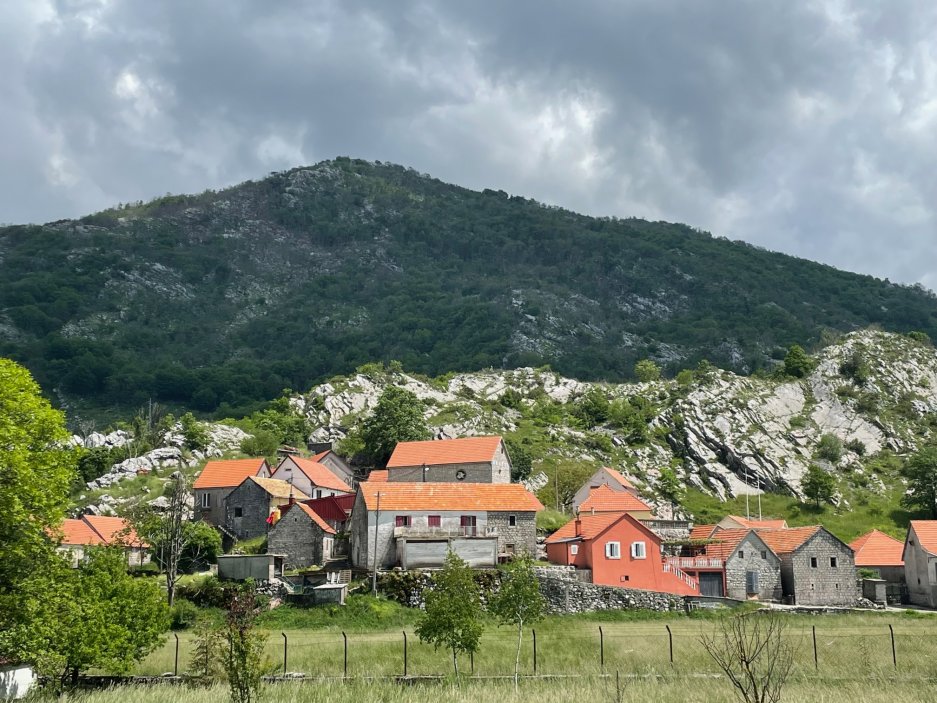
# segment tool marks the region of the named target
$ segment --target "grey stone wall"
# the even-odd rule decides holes
[[[822,529],[815,536],[811,538],[793,553],[782,556],[782,570],[786,569],[789,573],[794,597],[797,605],[852,605],[859,596],[853,550]],[[836,568],[831,566],[830,558],[836,558],[837,562]],[[812,558],[816,559],[817,567],[810,566]],[[785,595],[790,595],[786,589]]]
[[[754,595],[760,600],[781,601],[783,593],[781,578],[781,561],[755,534],[748,534],[726,561],[726,596],[744,601]],[[755,594],[748,594],[747,589],[747,575],[749,571],[757,572],[759,591]],[[741,551],[743,556],[738,556]]]
[[[507,544],[514,544],[514,553],[519,554],[526,552],[536,559],[537,547],[535,513],[531,512],[488,512],[487,517],[487,525],[498,529],[498,543],[499,551],[504,552]],[[510,515],[515,516],[516,523],[514,527],[510,526]]]
[[[573,571],[562,572],[558,570],[537,568],[537,573],[541,592],[547,604],[547,610],[555,614],[592,612],[606,610],[630,610],[681,611],[685,609],[684,600],[676,595],[657,592],[597,585],[580,581],[576,577]]]
[[[194,489],[195,509],[195,514],[202,520],[216,526],[224,526],[226,517],[225,508],[225,500],[227,495],[231,492],[231,488],[226,488],[198,489]],[[209,508],[201,508],[202,496],[208,493],[210,503]]]
[[[491,462],[479,463],[450,464],[442,465],[428,465],[425,478],[425,482],[486,483],[493,483],[493,476],[494,470]],[[420,482],[424,481],[422,465],[409,467],[396,467],[388,470],[388,480],[392,482]],[[466,476],[461,481],[455,476],[459,470],[466,472]]]
[[[252,481],[246,481],[229,493],[225,501],[225,527],[241,540],[251,539],[266,534],[267,529],[266,521],[270,513],[270,498],[266,491]],[[236,516],[237,508],[241,509],[241,516]]]
[[[323,564],[323,541],[325,534],[301,509],[293,508],[268,531],[267,553],[285,554],[284,569],[304,568]]]

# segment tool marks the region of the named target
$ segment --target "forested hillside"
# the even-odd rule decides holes
[[[937,338],[937,298],[921,288],[901,286],[714,237],[683,225],[628,219],[590,218],[501,192],[466,190],[399,166],[339,158],[220,191],[126,205],[77,220],[0,228],[0,354],[22,361],[61,400],[82,399],[88,409],[137,406],[148,398],[231,415],[277,395],[284,387],[301,388],[374,360],[399,360],[410,371],[433,375],[455,370],[550,365],[564,375],[587,380],[628,378],[636,360],[650,356],[669,371],[694,366],[701,357],[744,374],[769,364],[791,343],[816,344],[827,329],[846,331],[874,324],[893,331],[922,330]]]

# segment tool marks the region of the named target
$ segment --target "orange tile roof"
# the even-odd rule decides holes
[[[920,545],[923,549],[931,554],[937,555],[937,520],[913,520],[909,524],[914,531]]]
[[[712,539],[719,540],[705,546],[705,556],[712,558],[716,558],[726,560],[736,551],[738,546],[743,540],[752,530],[748,528],[734,528],[730,529],[719,529],[713,534]]]
[[[692,540],[703,540],[711,538],[717,527],[715,524],[704,524],[702,525],[695,525],[691,530],[689,538]]]
[[[252,458],[248,459],[226,460],[208,461],[193,485],[193,489],[226,488],[233,488],[241,484],[245,478],[257,475],[267,460],[261,458]]]
[[[432,465],[439,465],[465,463],[482,463],[491,462],[502,440],[500,436],[487,436],[398,443],[388,463],[387,468],[419,466],[423,464]]]
[[[602,470],[609,474],[614,479],[620,483],[625,488],[635,489],[635,486],[625,477],[623,473],[609,467],[602,467]]]
[[[874,529],[855,540],[848,545],[855,551],[855,563],[857,567],[886,566],[904,566],[903,555],[904,543],[876,529]]]
[[[820,530],[821,526],[802,527],[775,529],[756,529],[757,533],[770,549],[779,555],[795,551]]]
[[[787,521],[782,519],[772,520],[757,520],[747,519],[743,517],[734,515],[727,516],[743,527],[754,529],[782,529],[787,528]]]
[[[105,543],[112,545],[121,544],[127,546],[148,546],[141,541],[139,537],[127,521],[121,517],[86,515],[81,518],[88,523],[101,537]]]
[[[327,534],[336,534],[336,532],[331,526],[327,524],[323,518],[310,507],[303,503],[296,503],[286,509],[288,511],[294,507],[298,507],[307,515]]]
[[[421,483],[389,483],[365,481],[358,486],[368,511],[376,509],[378,492],[381,496],[381,510],[495,511],[512,512],[538,511],[544,508],[537,498],[520,484]]]
[[[311,459],[307,459],[296,456],[289,457],[315,486],[349,493],[353,493],[353,489],[340,479],[330,470],[325,466]]]
[[[326,450],[312,456],[310,460],[314,462],[319,462],[329,454],[333,450]]]
[[[621,491],[615,491],[606,485],[590,490],[589,496],[580,505],[580,515],[592,512],[616,512],[651,511],[651,507],[629,492]]]
[[[271,497],[276,498],[288,499],[292,495],[295,500],[308,500],[310,497],[287,481],[256,476],[250,476],[243,481],[252,481],[268,493]]]
[[[61,545],[80,545],[89,546],[104,545],[105,541],[98,532],[95,531],[91,525],[81,519],[64,519],[60,527],[62,538]]]
[[[389,474],[388,470],[373,470],[368,474],[367,481],[374,482],[387,482]]]
[[[623,513],[599,513],[594,515],[590,514],[580,514],[579,519],[579,528],[577,533],[576,519],[571,520],[564,525],[546,539],[546,543],[550,544],[579,537],[586,539],[593,539],[624,517]]]

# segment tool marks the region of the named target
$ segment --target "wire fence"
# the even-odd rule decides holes
[[[702,644],[702,634],[714,631],[712,622],[696,626],[642,623],[636,626],[608,625],[560,631],[553,627],[546,631],[524,628],[518,664],[522,676],[593,676],[613,671],[638,675],[716,675],[720,672]],[[278,675],[303,675],[309,677],[358,678],[447,675],[453,671],[452,653],[421,642],[412,630],[393,632],[345,632],[301,630],[270,634],[266,646],[266,655]],[[784,635],[794,650],[794,676],[871,680],[884,677],[937,678],[937,632],[929,628],[885,624],[873,626],[845,627],[804,626],[788,628]],[[518,631],[501,628],[483,633],[476,653],[459,657],[458,663],[461,673],[495,677],[514,675]],[[145,660],[136,674],[155,675],[165,673],[186,674],[195,645],[191,637],[171,638],[168,645]]]

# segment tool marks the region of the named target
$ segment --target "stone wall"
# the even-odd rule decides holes
[[[265,535],[267,531],[266,521],[270,514],[270,497],[266,491],[253,481],[246,481],[231,491],[225,499],[225,517],[224,526],[240,540],[245,540]],[[237,516],[238,508],[242,514]]]
[[[786,575],[785,596],[790,594],[788,588],[793,587],[793,594],[797,605],[852,605],[859,596],[853,550],[822,529],[793,553],[782,556],[782,576]],[[831,565],[831,558],[835,558],[837,562],[835,567]],[[812,559],[816,559],[816,566],[812,566]]]
[[[422,465],[407,467],[395,467],[388,470],[388,480],[392,482],[426,482],[487,483],[493,483],[493,470],[491,462],[471,463],[436,465],[428,465],[424,478]],[[460,471],[465,471],[465,477],[461,480],[455,475]]]
[[[726,562],[726,596],[744,601],[752,596],[757,596],[759,600],[780,601],[783,595],[781,579],[781,561],[754,533],[749,533],[736,548],[735,552],[729,556]],[[747,588],[747,574],[750,570],[758,573],[758,593],[749,594]]]
[[[535,513],[529,512],[488,512],[487,517],[487,527],[492,528],[497,528],[499,551],[505,552],[507,544],[514,544],[514,554],[528,553],[531,557],[536,558],[537,550],[537,542]],[[515,518],[515,526],[510,526],[510,518],[513,514]]]
[[[685,609],[684,601],[680,596],[657,592],[597,585],[580,581],[576,576],[575,569],[562,567],[558,568],[541,568],[536,569],[541,593],[546,600],[548,612],[558,614],[592,612],[606,610],[632,610],[681,611]]]
[[[323,564],[323,540],[325,533],[301,509],[292,508],[269,530],[267,548],[268,553],[285,555],[284,568],[289,570]]]

